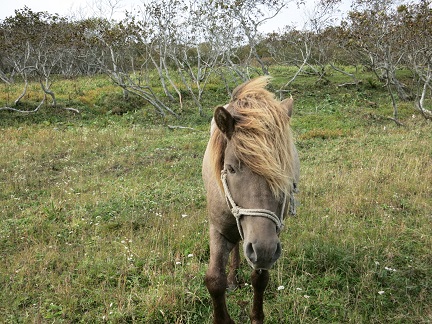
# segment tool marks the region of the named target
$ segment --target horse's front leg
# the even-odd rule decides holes
[[[213,320],[215,324],[234,324],[228,313],[226,303],[226,295],[227,282],[226,267],[228,260],[228,256],[234,245],[228,241],[218,232],[210,226],[210,257],[209,266],[205,276],[205,280],[206,286],[212,298],[214,319]]]
[[[251,315],[251,320],[252,324],[259,324],[263,323],[264,319],[263,304],[264,292],[268,284],[269,280],[269,270],[254,270],[251,277],[252,280],[252,284],[254,292],[253,303]]]

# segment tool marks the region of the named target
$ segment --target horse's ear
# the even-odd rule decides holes
[[[287,112],[289,117],[291,117],[293,112],[293,107],[294,101],[292,97],[285,99],[281,102],[282,106],[286,109]]]
[[[217,126],[225,136],[230,140],[234,132],[235,126],[235,119],[224,107],[220,106],[218,107],[217,107],[214,113],[214,118]]]

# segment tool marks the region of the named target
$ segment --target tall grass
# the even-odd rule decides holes
[[[3,112],[0,116],[0,212],[0,322],[11,323],[131,323],[211,323],[211,300],[202,282],[209,255],[205,200],[201,180],[201,160],[208,137],[207,122],[187,120],[195,129],[171,129],[152,124],[154,120],[141,110],[122,115],[72,116],[44,114],[25,118]],[[367,323],[426,323],[432,321],[432,158],[430,125],[410,112],[402,114],[406,127],[397,127],[387,120],[374,117],[385,113],[386,108],[365,108],[363,98],[369,89],[352,93],[322,88],[313,93],[299,92],[293,124],[302,163],[298,216],[287,220],[282,236],[283,255],[271,272],[271,281],[264,298],[267,323],[331,323],[344,322]],[[229,309],[236,322],[247,321],[252,298],[248,266],[244,261],[240,276],[247,285],[228,294]],[[379,100],[379,93],[370,100]]]

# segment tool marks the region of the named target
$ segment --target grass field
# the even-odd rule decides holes
[[[161,120],[144,106],[121,115],[110,114],[116,94],[107,99],[94,89],[111,86],[101,78],[97,87],[87,79],[57,83],[64,89],[59,98],[80,105],[81,115],[53,111],[48,106],[35,116],[0,112],[0,304],[0,323],[211,323],[211,301],[203,282],[209,255],[205,200],[201,177],[201,161],[208,137],[208,123],[212,108],[224,97],[219,93],[209,100],[207,118],[198,118],[195,111],[180,120]],[[399,127],[385,117],[391,115],[390,101],[382,91],[366,85],[356,89],[340,89],[334,85],[317,85],[305,78],[294,84],[293,93],[296,100],[293,128],[302,164],[298,216],[287,220],[282,234],[283,254],[271,272],[271,280],[265,296],[266,323],[430,323],[432,317],[432,126],[413,110],[410,103],[400,103],[401,120],[406,126]],[[240,274],[246,285],[228,294],[228,307],[236,323],[247,322],[252,295],[249,279],[250,270],[245,261]],[[166,122],[185,125],[194,129],[168,129]],[[20,89],[5,88],[2,94],[13,98]],[[12,100],[2,96],[0,107]],[[275,83],[282,81],[282,75],[276,75]],[[74,92],[83,98],[73,98]]]

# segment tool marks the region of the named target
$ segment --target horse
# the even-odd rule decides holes
[[[239,243],[243,239],[243,253],[248,263],[252,268],[251,281],[254,295],[250,318],[252,323],[256,324],[264,322],[263,301],[264,293],[269,281],[269,270],[281,255],[282,251],[279,235],[283,225],[283,219],[288,214],[295,215],[294,195],[297,191],[300,172],[300,164],[297,151],[294,144],[290,124],[293,107],[293,98],[280,101],[266,88],[270,81],[270,76],[261,76],[237,86],[233,91],[230,102],[224,106],[218,106],[215,110],[211,124],[210,137],[203,159],[202,174],[206,193],[209,224],[210,258],[204,281],[212,299],[214,323],[234,323],[228,312],[226,302],[226,289],[238,286],[236,274],[240,264]],[[226,269],[231,251],[232,255],[227,276]]]

